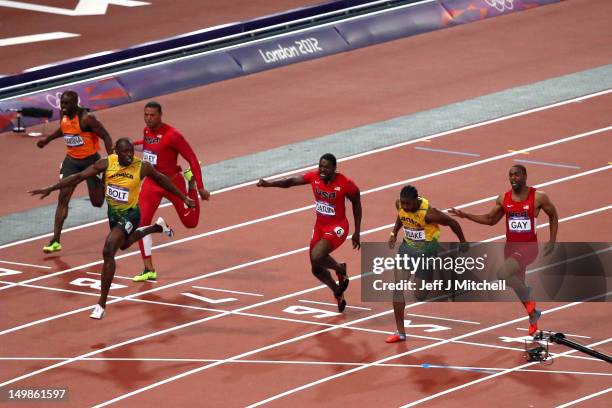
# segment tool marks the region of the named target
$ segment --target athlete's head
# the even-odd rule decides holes
[[[132,163],[134,155],[134,146],[132,140],[126,137],[117,140],[115,144],[115,151],[118,156],[119,163],[123,166],[128,166]]]
[[[409,212],[413,212],[417,211],[420,205],[419,200],[418,191],[414,186],[410,185],[405,185],[402,189],[400,193],[400,205],[403,210]]]
[[[517,164],[511,167],[509,171],[509,181],[513,190],[515,191],[519,191],[526,186],[527,175],[527,171],[524,165]]]
[[[319,161],[318,169],[320,178],[325,181],[330,180],[334,177],[336,170],[336,158],[332,153],[327,153],[322,155]]]
[[[62,115],[65,115],[71,118],[77,113],[78,107],[78,100],[79,102],[78,94],[74,91],[68,90],[63,92],[60,98],[60,107]]]
[[[145,123],[151,130],[155,130],[161,125],[162,121],[162,107],[158,102],[154,101],[149,101],[144,108],[144,119]]]

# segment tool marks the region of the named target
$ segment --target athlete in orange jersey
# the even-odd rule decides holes
[[[78,106],[78,96],[76,92],[68,90],[61,95],[60,104],[62,115],[59,128],[53,133],[37,142],[38,148],[43,148],[52,140],[63,137],[66,144],[67,153],[60,170],[60,179],[82,171],[100,159],[99,151],[99,138],[103,138],[108,156],[112,153],[113,149],[111,137],[104,127],[94,116],[87,113],[86,109]],[[75,186],[68,186],[61,189],[59,194],[54,223],[54,234],[49,244],[43,247],[44,253],[51,253],[61,250],[60,237],[63,224],[68,214],[68,205],[74,190]],[[88,179],[87,183],[90,199],[93,206],[102,207],[104,200],[104,187],[100,178],[94,176]]]

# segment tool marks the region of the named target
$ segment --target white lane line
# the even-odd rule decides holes
[[[501,323],[478,330],[470,332],[445,340],[437,342],[401,353],[383,358],[374,362],[323,378],[303,385],[275,395],[266,399],[257,402],[248,406],[248,408],[257,407],[314,386],[367,368],[373,365],[382,363],[425,350],[478,334],[492,330],[515,323],[519,321],[524,321],[528,317],[523,317]],[[551,313],[581,304],[583,302],[574,302],[543,311],[543,314]],[[124,398],[121,396],[98,406],[99,407],[106,405],[108,403],[117,401]],[[124,395],[128,396],[139,392],[137,391]],[[508,371],[506,370],[492,376],[499,375]],[[584,299],[587,301],[592,299]],[[518,368],[523,368],[523,365]],[[237,358],[243,357],[242,355]]]
[[[237,360],[233,360],[227,363],[252,364],[289,365],[323,365],[346,366],[362,366],[368,363],[321,361],[278,360],[262,360],[241,359]],[[219,359],[185,358],[135,358],[92,357],[83,359],[80,361],[103,362],[113,362],[117,361],[126,362],[175,362],[180,363],[187,362],[206,363],[223,361]],[[383,363],[372,365],[377,367],[398,368],[419,368],[423,369],[434,368],[445,368],[462,370],[485,371],[501,371],[505,368],[489,367],[457,366],[438,366],[432,365],[426,368],[421,364],[405,364]],[[584,375],[591,376],[612,376],[612,373],[551,370],[521,369],[516,371],[525,372],[547,374]],[[61,361],[71,359],[68,357],[0,357],[0,361]]]
[[[462,320],[446,318],[424,315],[408,313],[405,315],[411,316],[422,317],[430,319],[449,321],[462,323],[478,325],[482,323],[477,322]]]
[[[385,147],[379,148],[338,159],[338,162],[343,162],[378,153],[425,141],[428,142],[432,139],[437,138],[488,125],[515,118],[581,101],[605,95],[612,92],[612,89],[602,91],[539,107],[489,120],[441,132],[420,138],[398,143]],[[8,244],[0,245],[1,249],[49,237],[54,234],[48,233],[26,239],[13,242]],[[213,195],[253,185],[257,183],[258,179],[225,188],[211,193]],[[62,233],[64,233],[101,224],[108,221],[105,219],[100,220],[62,230]],[[316,168],[316,166],[308,166],[303,168],[267,177],[271,179],[309,170]],[[525,150],[514,150],[510,153],[523,154],[528,154]],[[159,208],[170,206],[172,203],[161,204]]]
[[[569,402],[558,406],[555,408],[565,408],[576,404],[587,400],[598,396],[603,395],[611,391],[612,391],[612,387],[606,389],[586,396]]]
[[[563,334],[567,337],[573,337],[589,339],[592,338],[589,336],[579,335],[567,333],[563,332]],[[516,328],[516,330],[524,331],[528,331],[528,329],[522,328]]]
[[[22,266],[26,266],[31,267],[45,269],[52,269],[52,267],[48,266],[36,265],[32,264],[15,262],[9,261],[4,261],[0,260],[0,263],[7,264]]]
[[[300,299],[299,302],[315,304],[318,304],[330,306],[337,307],[337,304],[333,303],[314,301],[308,300],[304,300]],[[373,309],[365,307],[360,307],[347,305],[346,308],[350,308],[354,309],[365,310],[371,311]]]
[[[450,154],[457,155],[475,157],[479,157],[482,155],[475,153],[469,153],[457,151],[447,150],[445,149],[431,148],[419,146],[415,146],[414,149],[417,150],[427,151],[434,152]]]
[[[109,295],[109,299],[120,299],[132,302],[151,304],[206,311],[216,313],[220,313],[227,312],[235,315],[290,322],[329,327],[338,327],[337,325],[316,321],[305,320],[285,317],[272,316],[245,312],[234,312],[216,308],[214,309],[199,306],[195,306],[165,302],[134,298],[122,298],[118,296]],[[100,295],[95,293],[47,287],[27,284],[24,284],[20,286],[31,288],[92,296],[98,297]],[[516,351],[523,353],[525,349],[490,344],[462,341],[457,341],[453,343]],[[353,330],[388,335],[394,333],[391,331],[379,330],[375,329],[347,326],[343,328]],[[420,339],[440,341],[445,339],[436,337],[417,335],[407,333],[407,337]],[[566,356],[578,359],[582,359],[601,362],[601,360],[592,357],[578,356]],[[550,352],[551,356],[555,357],[558,354]],[[406,315],[419,316],[424,316],[409,313]],[[361,275],[354,277],[357,279],[361,279]],[[0,281],[1,284],[6,282]]]
[[[207,232],[190,236],[185,238],[154,246],[153,249],[162,248],[175,245],[204,237],[213,235],[255,224],[292,214],[314,208],[314,204],[278,213],[268,216],[252,220]],[[362,192],[361,195],[365,195],[385,189],[402,185],[427,178],[443,174],[460,169],[473,166],[487,162],[503,156],[518,154],[518,152],[501,155],[456,167],[405,180]],[[537,185],[533,187],[541,187],[562,182],[592,174],[612,168],[612,165],[605,166]],[[102,264],[103,260],[98,260],[93,262],[43,276],[23,281],[21,283],[29,283],[59,275],[88,267]],[[531,150],[566,141],[588,136],[612,129],[612,125],[593,131],[584,133],[544,144],[531,147],[522,151]],[[488,201],[498,196],[493,196],[455,207],[460,208]],[[138,254],[139,251],[134,251],[114,257],[117,260]],[[13,286],[0,287],[0,291],[9,288]]]
[[[580,166],[563,164],[557,163],[539,161],[531,160],[517,159],[514,159],[515,162],[523,163],[528,164],[534,164],[550,166],[555,167],[565,168],[576,169],[580,169],[581,167]]]
[[[133,278],[123,276],[119,275],[114,275],[114,278],[122,279],[126,279],[132,281]],[[90,272],[86,272],[86,274],[94,275],[99,276],[101,276],[101,273]],[[156,281],[152,281],[150,282],[154,282]]]
[[[169,284],[123,297],[110,300],[107,304],[112,304],[123,300],[127,300],[169,288],[209,277],[226,273],[235,270],[277,259],[306,251],[309,247],[303,247],[298,249],[249,262],[191,278]],[[8,329],[0,331],[0,336],[53,320],[92,309],[93,305],[77,309],[45,318]],[[559,219],[559,223],[565,222],[573,219],[612,209],[612,205],[608,206]],[[363,236],[392,227],[393,224],[383,226],[361,232]],[[484,241],[482,242],[488,242],[504,238],[504,234]],[[544,228],[549,224],[540,224],[535,228]],[[26,283],[11,284],[14,286],[27,285]],[[326,287],[323,284],[314,289]],[[465,206],[458,206],[455,208],[462,208]],[[0,290],[5,289],[3,286]],[[309,291],[303,292],[308,294]],[[531,273],[528,269],[527,273]],[[263,302],[260,305],[267,303]]]
[[[47,33],[36,34],[30,35],[13,37],[0,39],[0,47],[17,45],[38,42],[54,40],[77,37],[81,36],[79,34],[63,32],[49,32]]]
[[[368,190],[364,193],[371,193],[399,186],[429,178],[454,172],[468,168],[518,155],[525,152],[529,152],[568,142],[595,135],[612,130],[612,126],[608,126],[598,129],[582,133],[545,143],[533,146],[523,149],[498,155],[457,166],[434,172],[421,176],[392,183]]]
[[[230,290],[214,288],[199,286],[192,286],[193,288],[207,290],[222,292],[232,293],[237,294],[241,294],[245,295],[262,297],[265,295],[255,293],[245,292]]]
[[[504,375],[521,370],[521,369],[540,363],[538,362],[530,362],[525,364],[518,366],[472,381],[446,390],[404,405],[400,408],[408,408],[439,397],[470,386],[476,384]],[[612,338],[608,338],[608,339],[587,345],[587,347],[594,347],[608,342],[612,340]],[[573,349],[559,354],[556,358],[558,358],[577,352],[578,350]]]

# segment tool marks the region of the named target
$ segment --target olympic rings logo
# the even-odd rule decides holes
[[[61,99],[63,92],[57,92],[54,94],[46,94],[45,98],[48,104],[52,107],[56,109],[61,109],[60,105]],[[79,95],[77,105],[80,106],[81,99]]]
[[[500,12],[503,12],[507,10],[513,10],[514,8],[514,3],[513,5],[514,0],[483,0],[485,3],[491,7],[493,7]]]
[[[46,100],[52,107],[56,109],[60,109],[60,101],[62,93],[58,92],[54,94],[47,94],[46,96]]]

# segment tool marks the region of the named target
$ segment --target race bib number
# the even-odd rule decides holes
[[[340,238],[341,237],[343,236],[345,232],[343,228],[339,226],[338,226],[336,227],[335,227],[333,231],[334,231],[335,235]]]
[[[84,142],[80,135],[70,134],[65,134],[64,137],[65,142],[68,147],[76,147],[84,145]]]
[[[508,223],[509,231],[517,233],[523,233],[531,231],[531,222],[529,218],[514,217],[510,217]]]
[[[328,216],[332,216],[336,215],[335,209],[336,208],[328,203],[320,201],[316,201],[316,212],[323,215]]]
[[[416,229],[404,228],[405,237],[409,240],[414,241],[425,241],[425,231],[422,229]]]
[[[124,187],[108,184],[106,191],[106,195],[114,201],[121,203],[127,204],[129,199],[129,189]]]
[[[154,153],[146,150],[144,150],[143,153],[143,160],[150,163],[150,164],[155,165],[157,164],[157,154]]]

